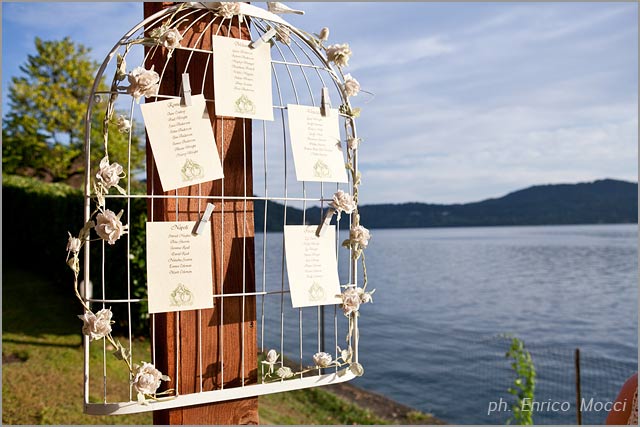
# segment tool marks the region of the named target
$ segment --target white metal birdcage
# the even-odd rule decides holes
[[[232,25],[243,26],[253,42],[265,36],[271,28],[286,31],[289,43],[279,37],[274,38],[271,50],[274,121],[253,120],[251,127],[242,126],[245,163],[248,155],[253,159],[254,192],[248,192],[246,171],[243,195],[225,196],[225,179],[221,181],[220,195],[195,193],[183,194],[177,190],[165,195],[151,179],[145,193],[135,194],[128,179],[124,194],[107,194],[105,203],[125,203],[123,223],[132,224],[131,205],[135,199],[145,199],[150,205],[150,221],[154,216],[155,200],[175,199],[175,218],[179,218],[182,201],[197,203],[198,214],[202,213],[208,201],[215,204],[217,209],[224,209],[225,201],[234,200],[243,203],[246,218],[248,201],[263,203],[262,228],[255,237],[255,291],[246,291],[246,252],[254,246],[248,237],[241,237],[243,268],[241,292],[213,294],[215,306],[223,306],[227,298],[241,298],[242,320],[255,300],[257,328],[249,330],[242,325],[240,345],[241,382],[225,385],[225,360],[220,360],[221,380],[219,384],[207,379],[207,367],[212,364],[211,356],[202,352],[203,321],[198,310],[198,352],[181,351],[178,341],[173,357],[178,371],[187,358],[195,359],[197,388],[193,393],[183,394],[142,405],[137,402],[130,386],[125,391],[112,389],[107,359],[111,357],[106,341],[85,341],[84,411],[91,414],[123,414],[215,402],[347,381],[355,377],[352,371],[333,368],[287,380],[261,384],[245,384],[246,372],[258,368],[244,365],[245,337],[254,334],[259,349],[273,347],[302,367],[315,352],[325,350],[339,358],[337,346],[346,346],[347,322],[337,305],[324,307],[292,308],[289,302],[283,237],[272,229],[270,209],[285,207],[281,226],[293,223],[287,217],[287,207],[297,207],[303,211],[301,225],[308,222],[307,213],[312,206],[319,206],[323,214],[337,189],[351,193],[353,183],[333,184],[295,181],[286,114],[287,104],[317,106],[332,100],[334,108],[349,104],[343,93],[341,75],[335,71],[307,33],[292,26],[279,16],[253,5],[241,4],[242,24],[238,18],[225,18],[203,4],[192,3],[173,6],[145,19],[124,35],[109,53],[99,69],[88,106],[85,134],[87,176],[85,190],[86,221],[92,217],[93,178],[103,147],[102,141],[92,140],[92,116],[104,116],[110,107],[127,111],[126,119],[135,125],[128,130],[128,158],[122,160],[128,178],[132,173],[131,144],[139,122],[139,106],[114,83],[109,90],[100,90],[102,78],[116,74],[117,56],[122,56],[131,67],[145,64],[156,55],[168,56],[161,46],[146,47],[140,41],[153,29],[166,24],[183,32],[197,29],[202,35],[189,47],[177,47],[175,53],[188,56],[184,69],[173,70],[169,60],[157,71],[162,82],[167,76],[194,72],[193,55],[208,55],[202,81],[191,84],[192,94],[203,93],[214,77],[212,71],[215,53],[204,40],[205,29],[216,28],[216,35],[232,36]],[[144,298],[134,298],[130,271],[133,254],[140,243],[130,231],[117,244],[126,246],[126,260],[111,260],[109,249],[104,243],[87,244],[84,256],[83,281],[94,283],[94,297],[87,295],[87,302],[97,308],[122,306],[128,317],[127,356],[132,363],[139,359],[134,350],[132,328],[132,308],[144,303]],[[340,242],[349,234],[337,225],[336,246],[341,283],[358,284],[357,262],[349,250],[340,247]],[[127,283],[113,283],[110,278],[110,262],[127,262]],[[340,112],[342,146],[348,136],[357,138],[353,117]],[[150,314],[152,361],[156,365],[156,314]],[[212,245],[225,255],[225,240],[213,235]],[[351,340],[354,361],[358,360],[357,324]],[[251,132],[253,143],[252,153],[247,152],[247,132]],[[225,279],[221,273],[213,279],[223,290]],[[101,262],[98,269],[90,265],[96,253]],[[100,348],[101,356],[96,361],[92,345]],[[176,98],[160,92],[156,100]],[[175,322],[179,330],[180,312],[175,313]],[[221,144],[234,135],[224,135],[224,129]],[[106,141],[113,130],[106,126]],[[357,172],[357,161],[354,149],[353,165]],[[352,221],[346,214],[341,221]],[[223,170],[226,161],[222,152]]]

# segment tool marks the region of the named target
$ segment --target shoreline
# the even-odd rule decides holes
[[[347,403],[351,404],[371,413],[371,414],[392,424],[409,425],[443,425],[448,424],[446,421],[439,419],[431,414],[423,412],[417,409],[401,403],[383,395],[354,385],[353,380],[346,382],[326,385],[317,388],[333,395]],[[283,359],[284,365],[296,370],[298,365],[285,356]],[[258,353],[258,359],[259,363],[266,355],[264,349]]]
[[[444,425],[448,423],[432,415],[395,401],[378,393],[366,390],[348,382],[326,385],[324,389],[347,401],[372,412],[373,414],[394,424],[409,425]]]

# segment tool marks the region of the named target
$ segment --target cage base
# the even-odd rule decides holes
[[[149,401],[147,405],[140,404],[136,401],[112,403],[84,403],[84,413],[91,415],[117,415],[137,413],[196,405],[206,403],[212,403],[269,394],[302,389],[345,382],[353,379],[356,377],[348,368],[338,373],[334,373],[304,378],[253,385],[181,395],[171,398],[155,401]]]

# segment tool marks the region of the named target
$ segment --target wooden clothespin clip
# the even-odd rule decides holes
[[[190,82],[188,73],[182,73],[181,98],[181,106],[192,106],[191,93]]]
[[[192,233],[194,235],[200,235],[203,231],[204,227],[209,221],[214,209],[214,205],[211,203],[207,203],[206,209],[199,220],[196,224]]]
[[[332,216],[334,215],[336,211],[332,208],[329,208],[327,211],[323,220],[318,226],[315,233],[317,237],[321,237],[324,227],[325,226],[329,227],[331,220]]]
[[[276,28],[272,28],[269,30],[256,40],[251,42],[249,45],[249,48],[254,49],[258,47],[262,44],[267,42],[276,35]]]
[[[323,116],[327,116],[329,111],[331,108],[331,102],[329,96],[329,91],[327,87],[323,87],[322,89],[321,98],[321,115]]]

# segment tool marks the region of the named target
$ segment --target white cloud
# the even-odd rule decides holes
[[[455,46],[451,43],[444,40],[439,36],[431,36],[414,39],[406,40],[386,40],[374,42],[363,40],[351,45],[354,54],[361,58],[366,58],[366,61],[361,60],[357,62],[356,61],[349,71],[357,71],[365,69],[408,66],[417,61],[427,58],[435,57],[451,53],[455,51]]]
[[[607,177],[633,179],[637,177],[638,112],[637,107],[637,5],[623,5],[552,3],[520,4],[451,4],[429,3],[396,4],[386,3],[297,3],[290,6],[306,10],[306,16],[285,16],[287,20],[313,33],[328,24],[331,28],[330,43],[349,42],[354,52],[349,69],[365,88],[375,93],[373,100],[361,93],[353,102],[364,109],[357,128],[364,139],[360,159],[365,178],[360,198],[364,203],[416,201],[435,202],[463,202],[498,196],[529,185],[556,182],[576,182]],[[24,51],[32,48],[34,34],[46,38],[69,36],[92,47],[95,58],[101,60],[120,37],[142,18],[142,3],[70,3],[29,5],[4,3],[3,23],[23,28],[19,41]],[[284,158],[270,156],[270,173],[283,170]],[[289,176],[291,191],[301,191],[293,176]],[[282,180],[273,179],[273,188],[283,188]]]

